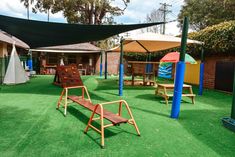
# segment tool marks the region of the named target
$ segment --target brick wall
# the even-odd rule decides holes
[[[108,74],[111,75],[109,74],[113,74],[117,75],[118,73],[119,67],[120,53],[114,52],[109,52],[107,58],[108,66],[107,64],[108,70]],[[100,56],[97,56],[96,63],[96,74],[99,74],[100,70]],[[105,64],[105,55],[103,54],[102,60],[104,61],[102,61],[103,67],[103,72],[104,74]]]
[[[109,76],[111,74],[117,75],[119,72],[120,53],[114,52],[109,52],[107,57],[108,67],[108,72]],[[126,59],[124,58],[123,62],[124,66],[124,71],[125,75],[131,75],[131,67],[128,67],[128,64]],[[99,74],[100,70],[100,55],[98,55],[96,59],[96,74]],[[144,64],[135,64],[134,66],[138,69],[144,69],[143,67],[147,66]],[[105,66],[105,55],[103,54],[102,60],[104,61],[102,61],[103,67],[103,72],[104,74]],[[158,64],[155,64],[156,68],[155,66],[156,72],[158,69]]]
[[[230,56],[226,55],[228,56],[214,56],[206,57],[205,62],[204,69],[205,67],[204,72],[204,86],[205,88],[214,89],[215,83],[215,79],[216,63],[218,61],[235,61],[235,56]]]
[[[216,62],[219,61],[235,61],[235,56],[221,55],[217,55],[213,56],[208,56],[205,58],[204,81],[204,86],[205,88],[214,89],[215,83],[215,78]],[[108,74],[118,74],[119,66],[119,61],[120,53],[112,52],[113,53],[108,53]],[[100,57],[101,56],[97,55],[96,64],[96,73],[98,74],[100,70],[99,68],[100,66]],[[124,59],[125,74],[128,74],[128,69],[126,63]],[[103,71],[104,73],[105,58],[104,54],[103,57]],[[139,66],[144,66],[142,65],[136,65]],[[174,75],[174,72],[173,73]]]

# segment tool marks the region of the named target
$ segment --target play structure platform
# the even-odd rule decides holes
[[[143,76],[143,84],[144,86],[148,85],[152,85],[154,86],[156,84],[155,77],[156,70],[158,67],[159,62],[152,62],[136,61],[129,61],[128,64],[131,64],[131,72],[132,78],[131,82],[132,81],[131,85],[134,86],[135,84],[135,76]],[[152,68],[149,67],[151,66]]]
[[[72,65],[62,66],[57,66],[55,75],[53,83],[56,85],[63,87],[70,86],[76,86],[83,85],[83,83],[81,79],[79,71],[76,65],[74,64],[70,64]]]

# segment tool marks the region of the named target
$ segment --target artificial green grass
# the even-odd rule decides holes
[[[141,133],[141,137],[137,136],[133,126],[129,125],[121,125],[117,127],[111,127],[105,130],[105,149],[100,149],[100,135],[91,129],[86,136],[83,132],[90,116],[91,112],[78,105],[71,105],[68,109],[68,114],[65,118],[62,113],[55,108],[62,88],[52,85],[53,76],[37,76],[28,83],[14,86],[0,86],[0,157],[24,157],[79,156],[142,156],[214,156],[234,156],[235,150],[235,134],[222,126],[221,118],[230,115],[232,96],[227,94],[210,90],[205,90],[202,96],[196,96],[196,105],[191,104],[190,99],[185,98],[181,105],[180,119],[176,120],[169,118],[171,109],[171,105],[166,106],[164,102],[161,102],[162,98],[155,96],[153,87],[147,87],[139,86],[135,87],[129,86],[124,87],[124,99],[129,103],[138,126]],[[115,78],[106,80],[93,76],[88,76],[82,78],[89,91],[94,104],[95,103],[120,99],[117,94],[118,92],[118,84]],[[197,93],[197,88],[194,86],[194,92]]]

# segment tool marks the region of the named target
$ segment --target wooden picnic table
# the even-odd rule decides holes
[[[157,84],[157,88],[155,92],[155,94],[164,98],[166,103],[166,105],[168,105],[168,101],[170,97],[173,97],[173,93],[169,93],[170,90],[172,92],[174,89],[174,84]],[[192,86],[191,85],[183,84],[182,98],[183,97],[187,97],[191,98],[193,104],[195,104],[195,96],[197,95],[193,94]]]

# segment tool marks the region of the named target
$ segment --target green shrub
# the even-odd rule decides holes
[[[224,22],[217,25],[214,25],[206,28],[198,32],[193,32],[188,34],[189,39],[201,41],[205,43],[204,47],[205,49],[205,55],[207,55],[219,53],[228,54],[235,53],[235,20],[232,21]],[[194,44],[196,45],[188,45],[187,49],[187,53],[188,53],[194,57],[199,58],[200,58],[201,50],[202,45],[198,45]],[[167,53],[173,51],[180,51],[180,48],[172,48],[174,49],[163,50],[165,51],[157,52],[152,54],[152,59],[153,61],[157,61],[163,56]],[[144,54],[132,53],[129,53],[125,54],[125,57],[132,60],[146,60],[146,55]]]
[[[231,53],[235,51],[235,21],[227,21],[229,22],[224,22],[217,25],[214,25],[206,28],[198,32],[189,33],[188,38],[201,41],[205,43],[205,49],[206,53]]]

